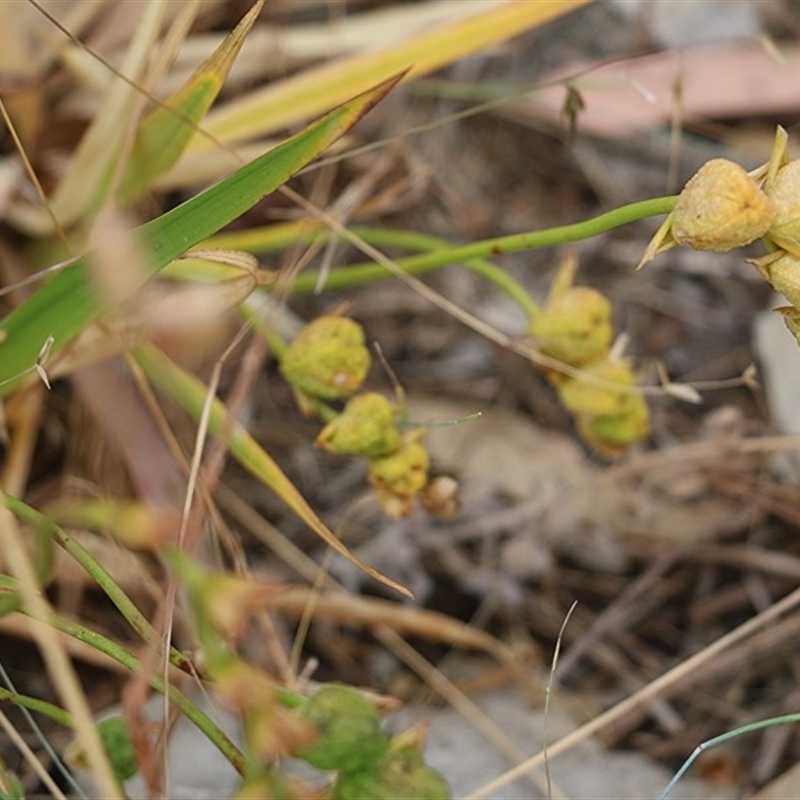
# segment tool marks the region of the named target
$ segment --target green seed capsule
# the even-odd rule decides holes
[[[361,693],[350,687],[342,685],[327,685],[318,690],[300,709],[301,716],[313,725],[319,736],[310,744],[299,748],[297,755],[314,767],[321,770],[360,771],[377,761],[389,750],[389,736],[382,730],[380,713]]]
[[[315,319],[288,345],[281,360],[280,371],[289,384],[297,391],[325,400],[336,400],[348,397],[358,390],[365,378],[370,365],[370,354],[365,345],[364,331],[359,324],[348,318],[329,315]]]
[[[582,372],[586,374],[586,379],[568,377],[558,385],[559,397],[566,408],[574,414],[594,416],[624,413],[627,404],[634,395],[628,392],[616,391],[613,387],[595,383],[592,379],[619,385],[621,389],[633,386],[635,382],[635,376],[629,365],[623,361],[615,362],[604,360],[582,367]]]
[[[396,750],[390,750],[383,758],[368,769],[358,772],[341,774],[334,788],[334,796],[335,800],[430,800],[449,800],[451,794],[447,783],[439,773],[427,766],[419,752],[411,746]]]
[[[396,424],[394,407],[386,397],[377,393],[371,392],[354,396],[347,404],[341,413],[325,426],[317,438],[316,444],[330,452],[345,455],[358,455],[368,458],[376,458],[389,455],[397,450],[401,444],[401,436]]]

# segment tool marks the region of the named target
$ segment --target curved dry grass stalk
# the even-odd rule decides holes
[[[752,618],[718,639],[693,656],[680,663],[644,687],[574,731],[549,745],[546,752],[542,751],[532,756],[497,779],[487,784],[469,796],[469,800],[480,800],[489,796],[496,790],[544,763],[545,757],[552,758],[570,749],[651,700],[668,694],[670,690],[677,688],[682,680],[698,668],[706,664],[732,646],[752,636],[767,625],[800,605],[800,589],[797,589]]]

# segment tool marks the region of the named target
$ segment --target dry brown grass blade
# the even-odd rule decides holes
[[[287,596],[287,608],[293,614],[302,614],[304,610],[300,601],[313,608],[315,617],[325,614],[329,601],[340,608],[335,612],[346,624],[350,619],[343,609],[357,609],[364,622],[371,625],[375,638],[414,672],[436,693],[444,699],[514,763],[520,763],[525,755],[506,734],[468,697],[441,672],[404,640],[393,624],[394,611],[387,622],[382,621],[390,607],[401,614],[409,610],[384,601],[349,597],[333,578],[324,575],[325,594],[314,596],[313,589],[293,589]],[[258,514],[234,492],[221,485],[216,495],[220,504],[282,559],[310,581],[320,583],[319,566]],[[515,677],[537,694],[543,691],[529,667],[516,652],[496,638],[446,617],[446,630],[455,632],[456,638],[464,640],[464,646],[485,650]],[[534,766],[528,772],[530,780],[541,790],[546,786],[543,774]],[[378,604],[378,613],[372,613],[367,607],[374,602]],[[437,620],[439,615],[432,615],[424,621],[430,634],[428,621]],[[413,628],[417,627],[416,620],[412,614]]]
[[[721,637],[693,656],[680,663],[636,692],[574,731],[548,746],[547,757],[552,758],[570,749],[647,702],[662,695],[678,684],[683,677],[709,662],[727,649],[749,637],[784,614],[800,605],[800,589],[796,589],[757,615]],[[515,768],[470,795],[468,800],[477,800],[488,797],[491,793],[544,762],[545,754],[540,751]]]
[[[430,640],[445,642],[459,648],[478,649],[494,655],[506,649],[496,638],[444,614],[410,606],[405,606],[374,598],[365,598],[346,594],[342,592],[324,593],[320,599],[314,599],[314,589],[296,587],[279,592],[270,603],[272,609],[293,616],[300,616],[311,602],[317,603],[315,618],[346,624],[355,624],[368,628],[385,625],[401,635],[418,637]]]
[[[0,726],[8,739],[17,749],[31,767],[55,800],[68,800],[49,774],[44,764],[33,752],[5,714],[0,711]]]
[[[408,69],[404,80],[409,81],[535,27],[586,4],[589,0],[538,0],[534,2],[512,0],[498,3],[489,9],[476,14],[469,4],[450,4],[464,12],[462,18],[401,43],[329,63],[234,100],[208,115],[204,129],[226,143],[244,140],[286,127],[327,110],[393,74]],[[196,136],[189,150],[208,150],[210,144]]]
[[[106,99],[81,142],[51,200],[51,209],[64,228],[79,219],[100,185],[112,159],[116,157],[129,128],[132,107],[140,95],[130,83],[116,77],[110,87]],[[120,71],[133,81],[142,80],[159,36],[165,12],[164,4],[151,0],[142,6],[142,15]]]

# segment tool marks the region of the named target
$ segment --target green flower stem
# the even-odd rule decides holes
[[[240,774],[244,774],[246,765],[244,755],[221,729],[187,697],[171,684],[166,687],[169,698],[223,754]],[[48,620],[52,627],[106,655],[133,673],[141,671],[141,665],[138,659],[126,649],[101,634],[75,622],[53,613]],[[65,711],[42,701],[35,701],[44,705],[35,707],[26,702],[20,704],[32,710],[40,712],[71,728],[72,717]],[[149,680],[150,685],[157,691],[163,694],[166,686],[160,673],[154,673]],[[6,575],[0,575],[0,590],[14,590],[17,586],[16,580]],[[0,702],[5,701],[15,702],[13,694],[3,689],[0,693]],[[26,613],[23,607],[20,613]]]
[[[174,686],[170,684],[165,685],[161,674],[153,673],[149,679],[150,686],[162,694],[166,693],[171,701],[218,749],[239,773],[244,775],[246,768],[245,756],[223,731],[194,703]],[[51,625],[74,640],[79,641],[106,655],[133,673],[139,672],[142,668],[139,660],[127,650],[101,634],[75,622],[54,614],[48,619]]]
[[[432,251],[396,260],[398,265],[412,274],[419,274],[460,262],[506,291],[529,314],[535,313],[536,306],[525,290],[505,272],[491,263],[481,260],[499,255],[566,244],[590,238],[630,223],[655,216],[668,214],[675,206],[678,196],[669,196],[632,203],[579,223],[485,240],[460,246],[445,244],[434,237],[402,231],[389,231],[355,227],[351,231],[377,246],[406,248]],[[267,252],[283,249],[301,239],[315,241],[330,235],[320,224],[305,222],[276,225],[271,228],[216,236],[207,242],[208,246]],[[331,270],[326,282],[327,289],[345,289],[393,277],[382,266],[373,262],[365,262]],[[292,286],[293,291],[304,294],[315,290],[318,280],[317,273],[306,272],[299,275]]]
[[[286,223],[245,231],[215,236],[206,243],[209,247],[264,253],[283,250],[300,241],[308,243],[326,241],[335,235],[321,223],[305,221],[300,223]],[[452,250],[452,243],[436,237],[409,231],[357,226],[348,229],[355,235],[374,246],[432,253]],[[465,263],[466,267],[495,285],[514,299],[529,317],[539,312],[538,306],[525,289],[507,272],[486,259],[475,258]],[[301,275],[293,285],[295,291],[306,282]],[[391,277],[380,267],[376,273],[378,279]],[[346,267],[332,271],[332,275],[352,268]],[[177,270],[166,269],[165,275],[177,274]],[[327,280],[326,287],[331,283]]]
[[[420,255],[397,259],[396,263],[411,274],[418,274],[460,262],[507,293],[530,318],[539,313],[539,307],[527,292],[513,277],[490,261],[488,257],[569,243],[593,237],[630,223],[654,216],[668,214],[675,206],[678,196],[667,196],[629,204],[580,223],[491,239],[460,246],[452,246],[435,237],[413,232],[359,227],[352,227],[351,231],[374,246],[429,251]],[[217,235],[206,242],[207,246],[230,249],[243,249],[261,253],[280,250],[300,241],[317,241],[329,238],[331,234],[321,223],[305,221],[301,223],[287,223],[254,230]],[[381,264],[367,262],[333,269],[328,275],[325,283],[326,289],[345,289],[393,277]],[[259,331],[279,360],[286,345],[275,333],[262,325],[257,307],[244,303],[240,311]],[[318,283],[318,273],[302,273],[295,278],[292,288],[293,292],[304,293],[314,291]],[[325,422],[336,413],[322,403],[314,412]]]
[[[138,635],[146,642],[150,642],[157,634],[149,622],[103,566],[80,544],[46,516],[16,498],[3,493],[2,502],[18,519],[34,528],[42,536],[46,536],[50,541],[54,541],[70,555],[102,589]],[[181,652],[174,648],[170,648],[170,662],[179,669],[192,674],[196,671],[191,663]]]
[[[10,691],[0,686],[0,703],[9,703],[15,706],[24,708],[43,715],[63,726],[70,729],[74,729],[74,725],[72,717],[67,711],[51,703],[40,699]]]
[[[588,239],[629,223],[657,215],[669,213],[677,201],[677,195],[643,201],[627,205],[582,222],[543,230],[511,235],[448,248],[432,253],[398,259],[396,263],[411,274],[419,274],[460,262],[468,262],[476,258],[482,258],[565,244]],[[327,289],[342,289],[357,286],[392,277],[382,266],[372,261],[332,270],[326,282]],[[303,273],[296,278],[292,288],[294,292],[305,293],[313,291],[317,281],[317,275],[313,273]]]
[[[428,235],[405,231],[396,231],[381,229],[364,229],[354,228],[353,232],[372,245],[379,247],[397,247],[428,252],[433,254],[452,250],[452,245],[444,240]],[[520,306],[527,316],[531,317],[539,313],[539,306],[521,284],[506,271],[485,258],[475,258],[465,261],[466,268],[492,283],[509,296]],[[297,292],[297,282],[294,287]]]

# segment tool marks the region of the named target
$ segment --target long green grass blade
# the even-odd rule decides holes
[[[225,436],[229,450],[240,465],[278,495],[323,541],[376,580],[407,596],[411,596],[408,589],[377,571],[353,555],[319,518],[294,485],[276,463],[243,426],[231,419],[223,403],[214,399],[209,419],[209,430],[212,434]],[[136,349],[135,357],[151,381],[161,389],[174,397],[193,418],[199,419],[204,407],[207,389],[199,380],[179,367],[153,346],[147,345]]]
[[[151,276],[192,246],[214,234],[284,183],[346,132],[398,82],[399,75],[350,100],[277,147],[181,205],[137,229],[138,237],[151,260],[144,268]],[[108,301],[99,295],[92,283],[86,255],[58,274],[0,322],[0,397],[8,394],[36,364],[42,345],[52,336],[54,341],[50,352],[54,354],[108,309]]]
[[[216,50],[196,71],[184,86],[143,119],[138,129],[131,156],[126,167],[119,193],[120,203],[127,205],[143,193],[155,178],[167,171],[183,153],[199,124],[216,98],[249,32],[263,7],[264,0],[258,1]]]

